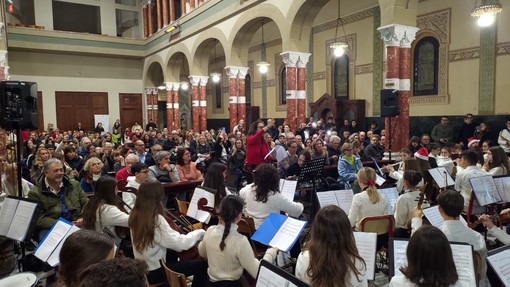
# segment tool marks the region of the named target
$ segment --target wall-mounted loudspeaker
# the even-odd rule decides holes
[[[38,129],[37,100],[37,84],[33,82],[13,81],[2,81],[0,84],[0,127],[7,129],[13,129],[19,127],[19,129]]]
[[[392,117],[396,116],[400,114],[398,104],[398,99],[399,91],[394,89],[384,89],[380,91],[380,111],[381,117]]]

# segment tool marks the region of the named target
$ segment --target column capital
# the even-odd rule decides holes
[[[188,77],[192,86],[198,86],[200,85],[201,77],[202,76],[190,76]]]
[[[164,82],[164,86],[165,84],[166,91],[176,90],[180,89],[179,88],[180,83],[176,82]]]
[[[155,87],[146,87],[145,90],[145,94],[153,94],[155,89],[157,92],[157,88]]]
[[[381,34],[381,38],[384,42],[385,46],[393,46],[406,48],[410,48],[411,44],[414,40],[417,32],[420,28],[416,27],[397,24],[391,24],[385,26],[379,27],[378,30]]]
[[[239,68],[238,72],[239,70],[238,77],[240,79],[245,79],[246,76],[248,72],[249,68],[250,67],[237,67]]]
[[[208,82],[209,76],[200,76],[200,86],[206,86],[207,82]]]
[[[226,73],[229,78],[237,78],[240,72],[240,70],[244,68],[245,67],[232,66],[228,66],[224,68],[224,69]]]
[[[285,63],[286,67],[304,67],[308,63],[309,57],[312,55],[309,53],[298,52],[286,51],[288,52],[284,52],[280,53],[280,57],[281,56],[284,63]]]

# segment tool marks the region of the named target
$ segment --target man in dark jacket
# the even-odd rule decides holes
[[[36,227],[40,237],[44,235],[58,220],[61,217],[69,221],[76,221],[81,217],[83,208],[88,201],[87,195],[82,190],[78,182],[64,175],[64,169],[61,161],[55,158],[51,158],[44,163],[43,169],[44,175],[40,177],[37,183],[28,194],[28,198],[40,202],[41,211],[37,220]]]
[[[384,155],[384,148],[380,143],[380,136],[376,134],[373,134],[371,138],[371,142],[364,150],[364,159],[368,161],[373,159],[378,160],[382,160],[382,159]]]

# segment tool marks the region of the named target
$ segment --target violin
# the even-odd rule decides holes
[[[499,215],[490,215],[489,217],[490,219],[494,224],[495,225],[500,226],[501,220]],[[468,223],[468,227],[472,229],[475,229],[478,225],[482,223],[482,221],[481,219],[477,219],[476,221]],[[509,216],[507,215],[506,215],[505,218]]]
[[[170,227],[181,234],[186,234],[193,230],[187,230],[186,228],[182,228],[175,222],[179,222],[182,226],[188,226],[192,229],[193,229],[191,225],[189,225],[181,220],[181,219],[173,214],[167,210],[165,210],[167,214],[163,215]],[[202,259],[202,258],[199,254],[199,252],[197,246],[194,246],[190,248],[191,249],[180,251],[182,252],[177,252],[177,254],[181,260],[195,260]]]
[[[198,205],[198,209],[210,213],[212,218],[219,218],[219,214],[217,210],[213,207],[211,207],[207,206],[208,202],[209,201],[205,198],[200,198],[197,204]]]
[[[424,201],[425,196],[425,192],[427,184],[426,182],[425,185],[419,188],[420,190],[419,198],[417,204],[416,208],[420,210],[422,210],[422,206]],[[412,228],[411,223],[412,225],[412,219],[407,222],[407,229],[410,234],[412,232]]]

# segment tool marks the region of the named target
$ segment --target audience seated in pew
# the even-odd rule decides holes
[[[126,187],[129,188],[133,188],[137,190],[139,189],[140,184],[147,180],[149,171],[147,164],[139,162],[132,164],[131,170],[134,175],[134,176],[128,178],[127,184]]]
[[[191,154],[189,150],[184,148],[178,148],[176,154],[177,158],[176,159],[176,168],[178,172],[179,178],[180,181],[199,180],[203,180],[202,174],[197,168],[196,163],[191,161]]]
[[[159,151],[155,157],[156,165],[149,167],[149,170],[152,177],[153,178],[160,182],[176,182],[180,181],[179,174],[174,164],[170,164],[170,153],[166,151]]]

